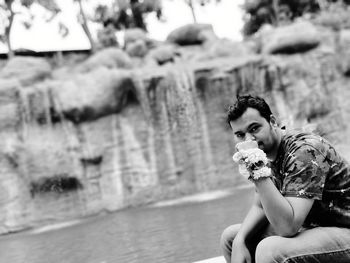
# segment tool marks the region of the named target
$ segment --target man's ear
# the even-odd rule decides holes
[[[271,125],[276,127],[277,125],[278,127],[278,123],[276,118],[272,113],[270,116],[270,123]]]

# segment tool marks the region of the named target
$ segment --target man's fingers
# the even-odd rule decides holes
[[[250,177],[250,173],[249,172],[244,164],[240,164],[238,168],[239,168],[239,173],[244,177],[247,179]]]

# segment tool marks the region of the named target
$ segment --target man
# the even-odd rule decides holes
[[[247,168],[250,180],[255,185],[255,195],[253,204],[242,224],[233,225],[225,229],[221,238],[221,245],[226,261],[234,263],[271,263],[328,262],[341,263],[350,262],[350,166],[325,139],[317,135],[293,131],[287,131],[279,126],[267,103],[262,98],[249,96],[238,97],[234,105],[229,108],[227,120],[232,129],[236,143],[252,140],[257,142],[258,148],[264,152],[269,161],[268,165],[270,173],[259,177],[254,177],[254,173]]]

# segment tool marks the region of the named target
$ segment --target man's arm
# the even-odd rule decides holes
[[[265,226],[268,222],[260,203],[258,193],[255,194],[254,202],[251,208],[243,221],[239,230],[237,234],[232,243],[232,248],[230,262],[239,263],[252,263],[252,257],[251,253],[248,248],[249,241],[250,237],[254,236],[259,230]]]
[[[235,239],[240,240],[238,241],[246,242],[249,238],[253,236],[260,230],[267,225],[268,221],[266,217],[265,213],[262,207],[258,193],[255,193],[253,204],[242,223],[242,224],[238,233]]]
[[[261,178],[254,181],[255,186],[260,198],[261,203],[266,216],[268,220],[278,235],[283,236],[291,236],[296,234],[302,225],[311,208],[313,204],[314,200],[310,199],[294,197],[285,197],[281,194],[273,183],[270,178]]]

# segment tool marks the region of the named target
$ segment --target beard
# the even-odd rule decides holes
[[[279,142],[278,138],[279,138],[277,130],[271,125],[270,126],[270,132],[269,137],[262,141],[258,141],[258,148],[262,150],[268,155],[277,151],[278,150]]]

